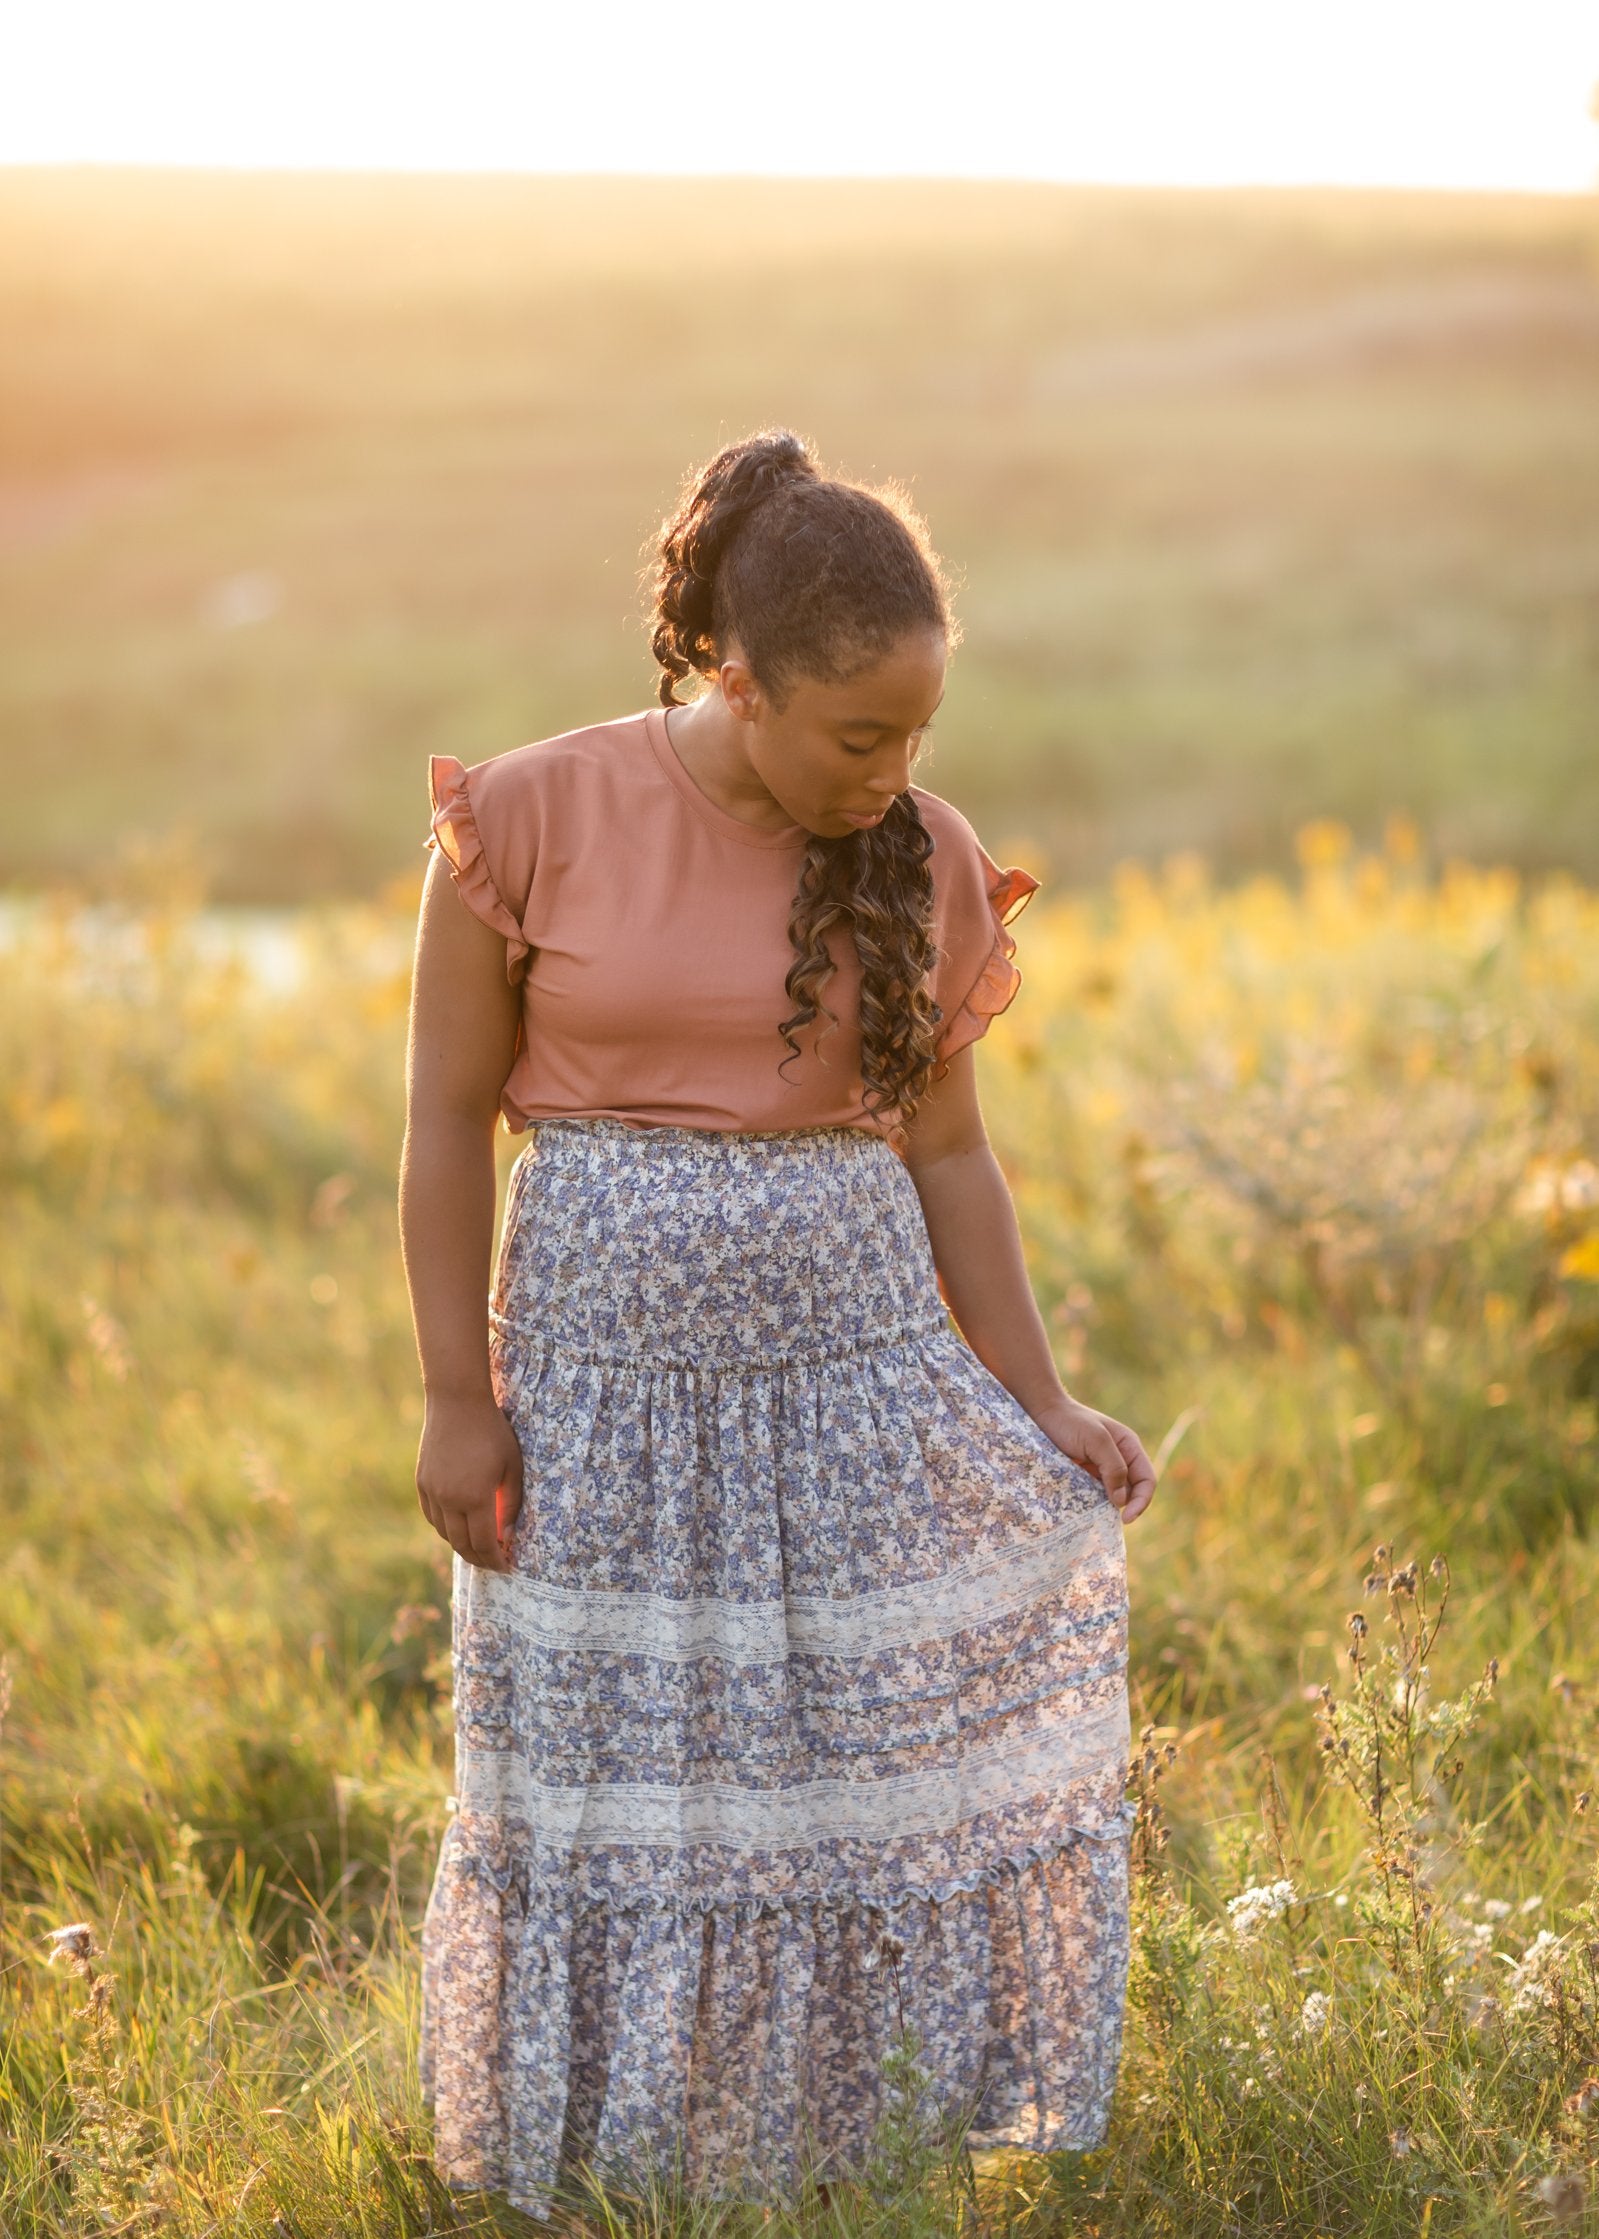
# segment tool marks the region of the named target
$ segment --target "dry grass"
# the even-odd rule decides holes
[[[1224,885],[1183,855],[1020,921],[1025,991],[984,1047],[984,1100],[1070,1387],[1133,1422],[1163,1463],[1157,1502],[1132,1532],[1138,1891],[1129,2035],[1111,2137],[1096,2153],[947,2162],[917,2129],[912,2047],[873,2181],[775,2220],[640,2181],[573,2206],[588,2230],[1214,2238],[1580,2231],[1599,2162],[1599,1932],[1594,1843],[1599,1331],[1599,895],[1457,862],[1434,877],[1401,819],[1374,853],[1325,821],[1300,831],[1293,877]],[[487,2197],[446,2197],[431,2170],[414,2077],[419,1913],[449,1785],[448,1566],[410,1487],[420,1408],[392,1203],[414,883],[309,921],[303,986],[267,996],[195,945],[181,862],[128,874],[121,920],[88,919],[67,892],[0,961],[0,1477],[8,1528],[0,1572],[0,1969],[0,2226],[9,2234],[378,2234],[525,2227]]]

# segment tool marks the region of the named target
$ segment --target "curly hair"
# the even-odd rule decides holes
[[[841,684],[884,657],[908,631],[935,628],[952,648],[959,639],[943,569],[919,514],[896,483],[872,488],[824,476],[808,443],[787,429],[767,428],[729,446],[687,477],[675,509],[660,525],[650,572],[650,639],[663,707],[679,706],[676,684],[691,673],[715,674],[725,645],[735,639],[757,681],[780,713],[801,677]],[[878,825],[838,838],[812,835],[802,863],[788,929],[794,959],[784,983],[795,1010],[775,1028],[789,1047],[779,1070],[800,1054],[796,1035],[822,1014],[838,1024],[821,991],[837,968],[824,938],[835,925],[849,925],[861,967],[861,1067],[867,1110],[890,1115],[894,1133],[907,1126],[932,1077],[942,1012],[929,987],[934,962],[932,841],[909,790],[895,797]]]

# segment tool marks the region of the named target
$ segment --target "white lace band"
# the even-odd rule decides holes
[[[1013,1613],[1055,1589],[1095,1585],[1095,1552],[1119,1560],[1122,1525],[1106,1501],[1060,1525],[987,1551],[928,1580],[845,1598],[797,1595],[760,1602],[709,1596],[674,1598],[650,1592],[563,1588],[535,1578],[491,1572],[456,1555],[455,1596],[470,1626],[493,1625],[539,1647],[606,1653],[640,1654],[679,1664],[710,1655],[742,1663],[779,1664],[794,1654],[860,1657],[891,1649],[941,1642],[978,1624]]]
[[[470,1750],[458,1772],[459,1809],[525,1820],[541,1843],[580,1848],[617,1843],[680,1849],[700,1842],[771,1851],[808,1847],[843,1837],[876,1840],[951,1832],[979,1813],[1000,1809],[1126,1763],[1130,1742],[1130,1713],[1125,1689],[1070,1714],[1062,1706],[1042,1728],[974,1747],[957,1761],[919,1772],[856,1780],[828,1778],[765,1791],[716,1781],[684,1787],[632,1782],[556,1787],[534,1779],[520,1753]]]

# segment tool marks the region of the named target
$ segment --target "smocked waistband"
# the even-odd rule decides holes
[[[583,1141],[638,1144],[645,1150],[655,1147],[708,1160],[789,1151],[819,1155],[859,1156],[867,1153],[898,1158],[887,1138],[874,1130],[839,1123],[769,1131],[720,1130],[665,1124],[641,1127],[610,1115],[556,1115],[529,1121],[527,1143],[520,1157],[538,1151],[540,1142]]]

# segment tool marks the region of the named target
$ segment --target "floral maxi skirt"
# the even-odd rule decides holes
[[[842,1126],[743,1134],[567,1117],[537,1122],[512,1171],[489,1320],[493,1384],[524,1455],[524,1495],[505,1575],[453,1560],[454,1788],[423,1923],[420,2079],[439,2174],[451,2189],[492,2188],[536,2218],[573,2171],[673,2167],[690,2183],[761,2199],[863,2165],[884,2103],[883,2057],[913,2028],[931,2103],[976,2146],[1083,2147],[1103,2141],[1120,2056],[1129,1948],[1127,1597],[1123,1523],[1098,1480],[1066,1457],[968,1347],[945,1314],[914,1180],[883,1136]]]

